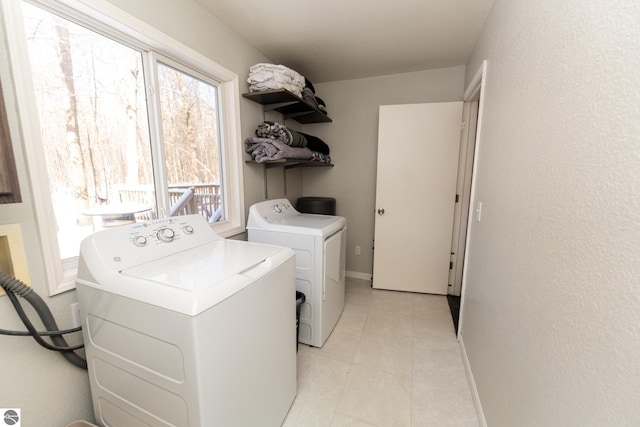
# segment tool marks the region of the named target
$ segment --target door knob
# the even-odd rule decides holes
[[[377,211],[378,214],[380,215],[384,215],[385,211],[383,208],[379,208]]]

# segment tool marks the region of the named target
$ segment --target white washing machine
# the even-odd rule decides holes
[[[294,250],[296,255],[296,290],[305,294],[305,302],[301,308],[299,324],[299,342],[313,346],[322,347],[335,326],[344,308],[345,287],[346,219],[339,216],[299,213],[287,199],[274,199],[254,204],[250,207],[247,226],[249,242],[265,243],[288,247]]]
[[[281,426],[296,393],[296,313],[294,252],[288,248],[223,239],[213,232],[208,223],[200,215],[189,215],[128,225],[95,233],[82,241],[76,289],[80,308],[91,390],[96,420],[101,426]]]

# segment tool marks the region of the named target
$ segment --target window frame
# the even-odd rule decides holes
[[[152,60],[163,62],[168,59],[182,65],[186,69],[203,75],[218,82],[220,154],[223,163],[221,182],[223,193],[224,220],[210,225],[222,238],[245,232],[240,116],[239,85],[238,75],[191,48],[179,42],[149,25],[102,0],[24,0],[35,5],[125,44],[139,49]],[[28,174],[31,184],[36,224],[38,231],[49,295],[55,295],[75,288],[78,258],[62,260],[59,253],[55,216],[49,190],[37,110],[31,77],[31,72],[22,18],[21,1],[11,0],[0,0],[0,11],[4,23],[9,51],[9,60],[16,92],[18,117],[19,116]],[[158,132],[162,125],[155,122],[155,115],[149,114],[150,133]],[[154,93],[151,82],[145,82],[147,95]]]

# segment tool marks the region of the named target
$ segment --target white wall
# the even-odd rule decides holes
[[[77,419],[93,420],[87,373],[64,360],[60,355],[40,348],[31,338],[0,336],[0,363],[3,377],[0,389],[0,407],[21,407],[24,426],[63,426]],[[237,73],[240,78],[241,91],[248,90],[245,81],[249,66],[267,59],[192,1],[150,0],[110,0],[110,2]],[[17,223],[21,225],[32,286],[39,295],[44,298],[62,328],[71,326],[70,305],[76,301],[75,290],[55,297],[47,297],[41,254],[23,146],[19,131],[19,120],[30,120],[17,117],[11,77],[7,61],[0,61],[0,71],[18,170],[23,202],[18,204],[0,205],[0,224]],[[246,208],[263,197],[262,173],[258,166],[245,165]],[[250,135],[262,118],[260,106],[250,101],[241,99],[242,136]],[[0,329],[24,329],[6,297],[0,297]],[[301,195],[302,177],[300,172],[291,172],[288,191],[296,195]],[[0,27],[0,57],[8,58],[5,46],[4,29]],[[282,180],[274,180],[270,193],[277,196],[282,192]]]
[[[635,0],[578,2],[497,0],[467,68],[467,81],[473,76],[483,59],[488,59],[484,112],[475,199],[483,202],[482,222],[472,224],[461,333],[489,426],[607,426],[640,425],[640,285],[640,91],[640,4]]]
[[[378,113],[380,105],[457,101],[462,99],[464,84],[464,66],[361,79],[315,84],[317,95],[325,101],[333,123],[306,125],[304,132],[318,136],[330,146],[334,168],[312,168],[304,170],[304,196],[323,196],[336,198],[337,214],[346,217],[348,223],[347,254],[347,270],[368,275],[373,272],[373,252],[375,197],[377,157]],[[362,247],[362,255],[356,256],[353,249],[357,245]],[[408,142],[398,140],[399,144]],[[415,155],[423,155],[417,151]]]

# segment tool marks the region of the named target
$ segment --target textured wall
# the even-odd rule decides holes
[[[306,132],[317,135],[330,145],[332,158],[335,165],[331,170],[310,168],[304,171],[304,196],[327,196],[336,198],[338,215],[345,216],[348,222],[347,257],[347,270],[367,274],[372,274],[373,258],[372,244],[374,236],[375,200],[377,157],[378,114],[380,105],[457,101],[461,101],[463,93],[464,66],[424,71],[326,83],[315,85],[317,95],[325,101],[333,124],[305,125]],[[355,256],[354,245],[361,245],[362,255]],[[415,190],[408,186],[405,190],[410,194]],[[418,150],[415,155],[423,155]],[[409,143],[404,140],[397,143]]]
[[[467,82],[475,73],[484,58],[488,60],[484,113],[475,199],[483,203],[482,222],[472,224],[465,293],[462,335],[489,426],[607,426],[640,425],[640,411],[637,406],[640,389],[640,86],[640,4],[635,0],[578,2],[497,0],[467,69]]]

